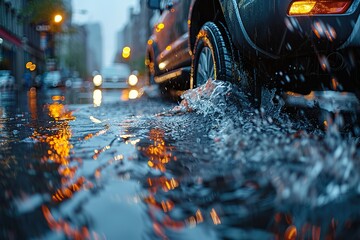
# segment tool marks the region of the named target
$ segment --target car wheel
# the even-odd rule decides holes
[[[231,47],[219,28],[214,22],[208,22],[203,25],[197,36],[196,41],[194,47],[194,56],[192,60],[191,73],[191,80],[190,87],[193,88],[197,87],[205,83],[208,79],[229,81],[233,81],[233,59]]]

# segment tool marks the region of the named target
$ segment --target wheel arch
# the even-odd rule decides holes
[[[192,0],[189,15],[189,45],[192,51],[193,50],[197,35],[202,26],[205,22],[210,21],[217,23],[221,21],[229,31],[232,42],[237,49],[243,51],[243,55],[252,60],[255,61],[260,57],[266,59],[275,60],[279,59],[279,56],[259,47],[249,36],[242,21],[237,8],[236,0],[230,0],[226,1],[222,0]],[[232,12],[232,15],[227,14],[225,13]],[[231,31],[231,29],[236,29],[236,31]]]
[[[206,22],[210,21],[215,23],[220,21],[226,24],[224,15],[223,11],[223,7],[219,0],[193,0],[190,8],[188,26],[189,24],[189,44],[191,52],[193,51],[197,35],[201,28]],[[202,11],[202,9],[206,9],[206,11]]]

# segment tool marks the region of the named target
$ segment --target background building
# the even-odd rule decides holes
[[[47,71],[60,70],[63,77],[69,77],[75,75],[85,78],[89,75],[89,71],[101,68],[102,58],[101,39],[101,33],[99,24],[91,24],[85,27],[83,26],[72,25],[72,0],[56,0],[51,1],[39,0],[0,0],[0,70],[10,70],[15,77],[17,87],[24,86],[29,87],[36,75],[41,74]],[[55,13],[61,13],[63,19],[57,24],[54,20]],[[35,66],[35,69],[26,68],[27,62],[31,62]],[[87,36],[91,36],[88,43]],[[52,12],[47,10],[52,8]],[[86,34],[88,30],[91,34]]]
[[[87,33],[86,49],[87,55],[87,70],[90,77],[92,73],[94,71],[100,71],[102,67],[103,63],[103,59],[102,36],[101,25],[98,23],[92,23],[84,25]]]
[[[28,1],[29,0],[0,0],[0,70],[11,70],[12,74],[15,77],[17,86],[22,86],[24,83],[23,76],[28,69],[25,68],[26,63],[30,61],[36,64],[36,71],[42,71],[44,68],[44,53],[40,47],[40,32],[36,30],[36,25],[30,23],[30,20],[20,15],[21,11]]]
[[[71,25],[66,34],[63,40],[66,40],[62,44],[62,52],[60,57],[62,64],[63,73],[69,77],[77,76],[76,77],[80,76],[81,78],[86,79],[89,74],[87,68],[87,50],[88,46],[87,41],[87,32],[84,26],[76,25]]]
[[[153,11],[148,8],[147,5],[146,0],[139,0],[139,7],[138,11],[135,11],[134,8],[130,8],[129,20],[127,24],[118,32],[116,40],[118,44],[117,54],[114,60],[116,62],[126,62],[130,63],[131,67],[142,72],[145,70],[144,60],[145,58],[145,54],[148,37],[150,36],[152,27],[150,21],[153,15]],[[122,58],[122,49],[126,46],[130,47],[131,51],[131,56],[127,59]]]

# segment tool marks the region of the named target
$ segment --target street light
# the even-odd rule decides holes
[[[45,58],[47,58],[46,66],[48,71],[55,70],[57,67],[57,62],[61,48],[60,49],[59,43],[61,40],[62,22],[64,21],[64,17],[63,14],[57,13],[58,14],[54,14],[52,19],[50,23],[50,31],[48,31],[48,38],[49,44],[47,48],[48,48],[49,55]]]
[[[54,17],[54,22],[56,23],[60,23],[63,19],[62,15],[58,14],[57,13]]]

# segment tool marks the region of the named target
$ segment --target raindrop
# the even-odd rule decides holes
[[[328,60],[326,56],[319,56],[319,60],[322,70],[325,71],[327,70],[328,72],[330,69],[330,65]]]
[[[287,75],[286,74],[285,78],[288,83],[292,82],[291,81],[290,77]]]
[[[302,75],[301,73],[299,77],[301,82],[305,82],[305,78],[303,74]]]
[[[301,33],[302,31],[302,30],[296,18],[291,18],[291,23],[295,30],[296,29],[298,29]]]
[[[360,135],[360,127],[355,127],[354,130],[354,132],[356,136]]]
[[[288,18],[285,18],[285,24],[288,29],[292,32],[294,31],[294,29],[293,25]]]
[[[287,188],[283,190],[281,194],[283,199],[286,199],[290,197],[290,190]]]
[[[286,49],[290,51],[292,50],[292,48],[290,44],[288,42],[286,45]]]

